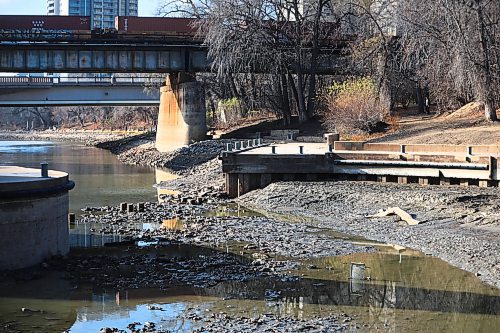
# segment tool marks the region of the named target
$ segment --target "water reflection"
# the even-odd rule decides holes
[[[109,243],[115,243],[124,241],[126,238],[117,233],[105,234],[99,230],[104,227],[103,225],[94,223],[84,223],[77,220],[74,224],[70,224],[70,232],[69,239],[70,247],[81,247],[85,248],[94,247],[102,247]]]
[[[183,221],[177,218],[173,218],[175,219],[169,219],[163,220],[162,225],[165,229],[172,230],[180,230],[178,231],[184,230],[185,227]]]
[[[349,276],[351,266],[345,262],[360,258],[328,258],[324,260],[325,266],[307,270],[308,274],[300,279],[263,278],[237,281],[224,281],[212,287],[197,288],[177,286],[166,290],[148,289],[120,290],[94,290],[91,285],[74,289],[68,282],[56,276],[38,281],[31,281],[12,287],[1,286],[0,291],[0,324],[12,318],[19,318],[19,308],[44,309],[44,315],[33,313],[29,318],[16,319],[17,327],[37,327],[40,332],[54,330],[54,320],[48,322],[47,318],[67,318],[55,323],[62,329],[71,328],[71,332],[94,332],[105,326],[125,329],[132,321],[151,321],[160,325],[163,329],[189,333],[196,324],[183,317],[187,309],[195,306],[215,312],[224,312],[231,316],[255,317],[269,312],[282,317],[294,317],[300,319],[343,313],[354,315],[368,327],[360,328],[359,332],[371,332],[376,330],[384,332],[494,332],[500,323],[500,295],[498,291],[483,285],[471,274],[460,271],[435,258],[421,257],[404,259],[412,265],[400,266],[398,255],[370,254],[371,258],[365,257],[367,268],[376,281],[358,280],[360,288],[353,289]],[[148,253],[166,255],[170,258],[194,258],[213,254],[217,251],[197,246],[171,245],[163,248],[152,247],[141,250]],[[121,248],[105,249],[108,255],[126,256]],[[415,275],[423,277],[426,272],[430,275],[431,285],[414,279]],[[87,253],[91,256],[101,254],[103,249],[94,249]],[[393,264],[400,267],[396,275]]]
[[[259,217],[264,216],[256,212],[248,209],[236,203],[227,203],[225,204],[221,204],[214,208],[206,211],[203,215],[209,217]]]
[[[163,196],[168,195],[176,195],[181,193],[179,191],[171,190],[157,185],[161,184],[163,182],[171,181],[177,179],[179,176],[168,171],[168,170],[156,168],[155,171],[155,177],[157,193],[158,201],[160,203],[164,202],[163,197]]]
[[[76,321],[70,328],[70,332],[77,333],[99,332],[101,328],[110,326],[125,329],[133,322],[141,323],[135,326],[135,329],[140,330],[146,322],[151,322],[155,323],[157,329],[184,332],[191,332],[194,326],[194,322],[188,321],[183,321],[180,317],[186,310],[188,305],[184,302],[139,304],[134,300],[128,297],[129,292],[125,291],[114,294],[108,294],[94,295],[91,303],[87,306],[82,307],[78,309]]]

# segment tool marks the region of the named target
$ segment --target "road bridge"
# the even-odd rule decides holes
[[[145,90],[145,85],[153,85],[158,83],[158,78],[145,77],[95,76],[73,76],[51,77],[27,76],[2,76],[0,80],[0,106],[10,107],[29,106],[76,106],[81,105],[132,106],[145,105],[154,106],[159,105],[159,91],[155,88]]]

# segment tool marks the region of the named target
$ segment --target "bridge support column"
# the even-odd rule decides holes
[[[171,75],[167,78],[166,83],[160,90],[161,94],[156,137],[156,149],[161,152],[168,152],[187,145],[193,142],[206,139],[206,110],[205,105],[204,90],[200,82],[197,82],[193,76],[185,73],[180,73],[176,76]]]

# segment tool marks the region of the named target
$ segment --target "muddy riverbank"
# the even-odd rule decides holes
[[[454,186],[430,186],[387,184],[364,182],[294,182],[273,184],[264,189],[249,193],[240,198],[239,202],[246,206],[261,210],[291,214],[311,219],[320,227],[327,228],[383,242],[396,244],[415,249],[442,259],[457,267],[473,273],[485,282],[500,288],[500,237],[500,193],[497,188],[462,187]],[[409,226],[396,217],[370,218],[365,217],[391,207],[399,207],[414,215],[422,223],[415,226]]]
[[[222,200],[215,191],[192,197],[181,195],[164,196],[164,203],[146,203],[122,210],[119,206],[87,207],[76,223],[85,226],[85,237],[102,237],[106,235],[120,235],[117,242],[104,242],[102,247],[74,248],[67,257],[48,260],[37,268],[0,274],[0,285],[6,291],[20,283],[28,283],[42,279],[55,271],[76,290],[91,288],[105,289],[107,293],[128,294],[129,290],[150,288],[168,292],[193,288],[193,293],[229,300],[242,299],[233,305],[229,303],[220,310],[195,308],[181,315],[184,320],[195,322],[193,328],[181,332],[260,332],[264,328],[279,328],[279,332],[294,332],[298,329],[309,331],[326,332],[349,331],[367,326],[354,315],[342,309],[322,311],[319,317],[317,311],[304,311],[308,315],[277,314],[269,310],[280,307],[289,297],[297,308],[302,296],[324,295],[331,283],[345,292],[348,288],[348,283],[327,282],[308,276],[324,270],[335,274],[345,275],[344,269],[326,267],[307,261],[314,258],[357,253],[374,253],[374,247],[352,244],[343,236],[327,235],[319,229],[296,223],[270,219],[234,206],[221,206]],[[160,322],[139,322],[130,316],[129,331],[115,326],[103,327],[104,332],[136,332],[134,326],[141,332],[168,332]],[[26,300],[26,306],[19,310],[26,315],[35,316],[42,312],[48,318],[56,315],[31,305]],[[270,304],[257,311],[241,308],[239,303],[248,300]],[[6,332],[15,332],[23,325],[21,320],[10,320]],[[150,311],[164,312],[162,304],[148,305]],[[306,308],[310,305],[300,305],[300,313]],[[81,228],[71,233],[76,237]],[[300,302],[315,303],[314,299]],[[348,297],[341,300],[348,305]]]
[[[335,232],[305,215],[295,213],[287,205],[273,211],[286,214],[270,218],[226,202],[213,188],[209,193],[162,195],[164,203],[146,203],[140,205],[87,207],[72,227],[72,236],[103,239],[101,245],[90,248],[74,248],[68,257],[50,259],[37,268],[3,274],[0,279],[0,298],[19,284],[36,283],[56,271],[72,293],[90,289],[103,290],[105,295],[113,295],[114,302],[124,308],[135,291],[151,290],[148,295],[172,294],[177,295],[193,294],[207,298],[188,306],[186,310],[176,315],[175,320],[191,324],[179,332],[261,332],[265,329],[280,332],[353,332],[395,332],[404,331],[453,332],[460,328],[464,332],[488,332],[500,318],[500,299],[498,291],[480,283],[475,276],[450,266],[438,259],[409,250],[401,257],[390,247],[374,243],[367,245],[366,240]],[[170,304],[151,300],[141,305],[149,316],[156,313],[153,320],[139,320],[131,314],[124,324],[114,325],[112,320],[104,321],[103,332],[171,332],[173,317],[168,311]],[[28,320],[57,318],[57,313],[47,309],[47,305],[30,302],[38,297],[32,291],[29,298],[17,300],[18,307],[15,318],[0,317],[0,323],[8,322],[6,332],[18,332]],[[364,262],[369,269],[363,280],[351,280],[349,270],[351,262]],[[430,321],[436,322],[435,331],[427,325]],[[55,331],[39,328],[40,333]],[[101,332],[88,329],[84,332]]]
[[[75,248],[67,258],[55,258],[32,270],[5,274],[0,279],[0,285],[5,292],[19,284],[38,279],[55,271],[76,291],[89,287],[103,289],[109,294],[128,294],[131,289],[154,288],[160,292],[175,292],[187,287],[196,289],[192,293],[217,297],[221,304],[207,308],[198,304],[187,309],[176,318],[193,324],[180,332],[259,332],[265,329],[281,332],[311,331],[322,332],[349,331],[363,332],[436,331],[488,332],[499,323],[500,307],[498,290],[481,284],[474,275],[493,286],[500,287],[499,244],[500,199],[498,189],[406,185],[354,182],[301,182],[277,183],[242,196],[235,205],[222,193],[223,177],[217,156],[224,147],[224,142],[206,141],[166,154],[156,152],[151,138],[117,141],[106,146],[125,163],[170,166],[179,177],[162,183],[166,188],[180,192],[158,195],[163,202],[130,203],[124,209],[116,205],[87,207],[72,226],[72,235],[91,244],[101,244],[98,248]],[[410,227],[391,217],[369,219],[365,216],[398,205],[424,223]],[[137,323],[132,314],[127,325],[103,327],[105,332],[121,331],[168,332],[162,321]],[[369,268],[363,280],[352,283],[349,269],[351,262],[365,262]],[[0,316],[0,324],[9,326],[6,332],[18,332],[24,319],[13,319]],[[374,243],[363,238],[409,247],[401,256],[392,247]],[[148,302],[146,311],[162,313],[166,305]],[[473,274],[461,271],[435,258],[440,258]],[[38,311],[25,299],[22,307]],[[17,315],[29,315],[19,307]],[[411,249],[416,249],[433,256],[426,256]],[[424,324],[432,321],[435,330]]]

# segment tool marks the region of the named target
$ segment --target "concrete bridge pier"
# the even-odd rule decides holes
[[[181,72],[175,75],[168,75],[165,86],[160,88],[160,103],[157,128],[156,141],[156,147],[159,152],[168,152],[187,145],[195,141],[205,140],[206,136],[206,111],[204,94],[204,90],[202,84],[196,81],[195,77],[186,73]]]

